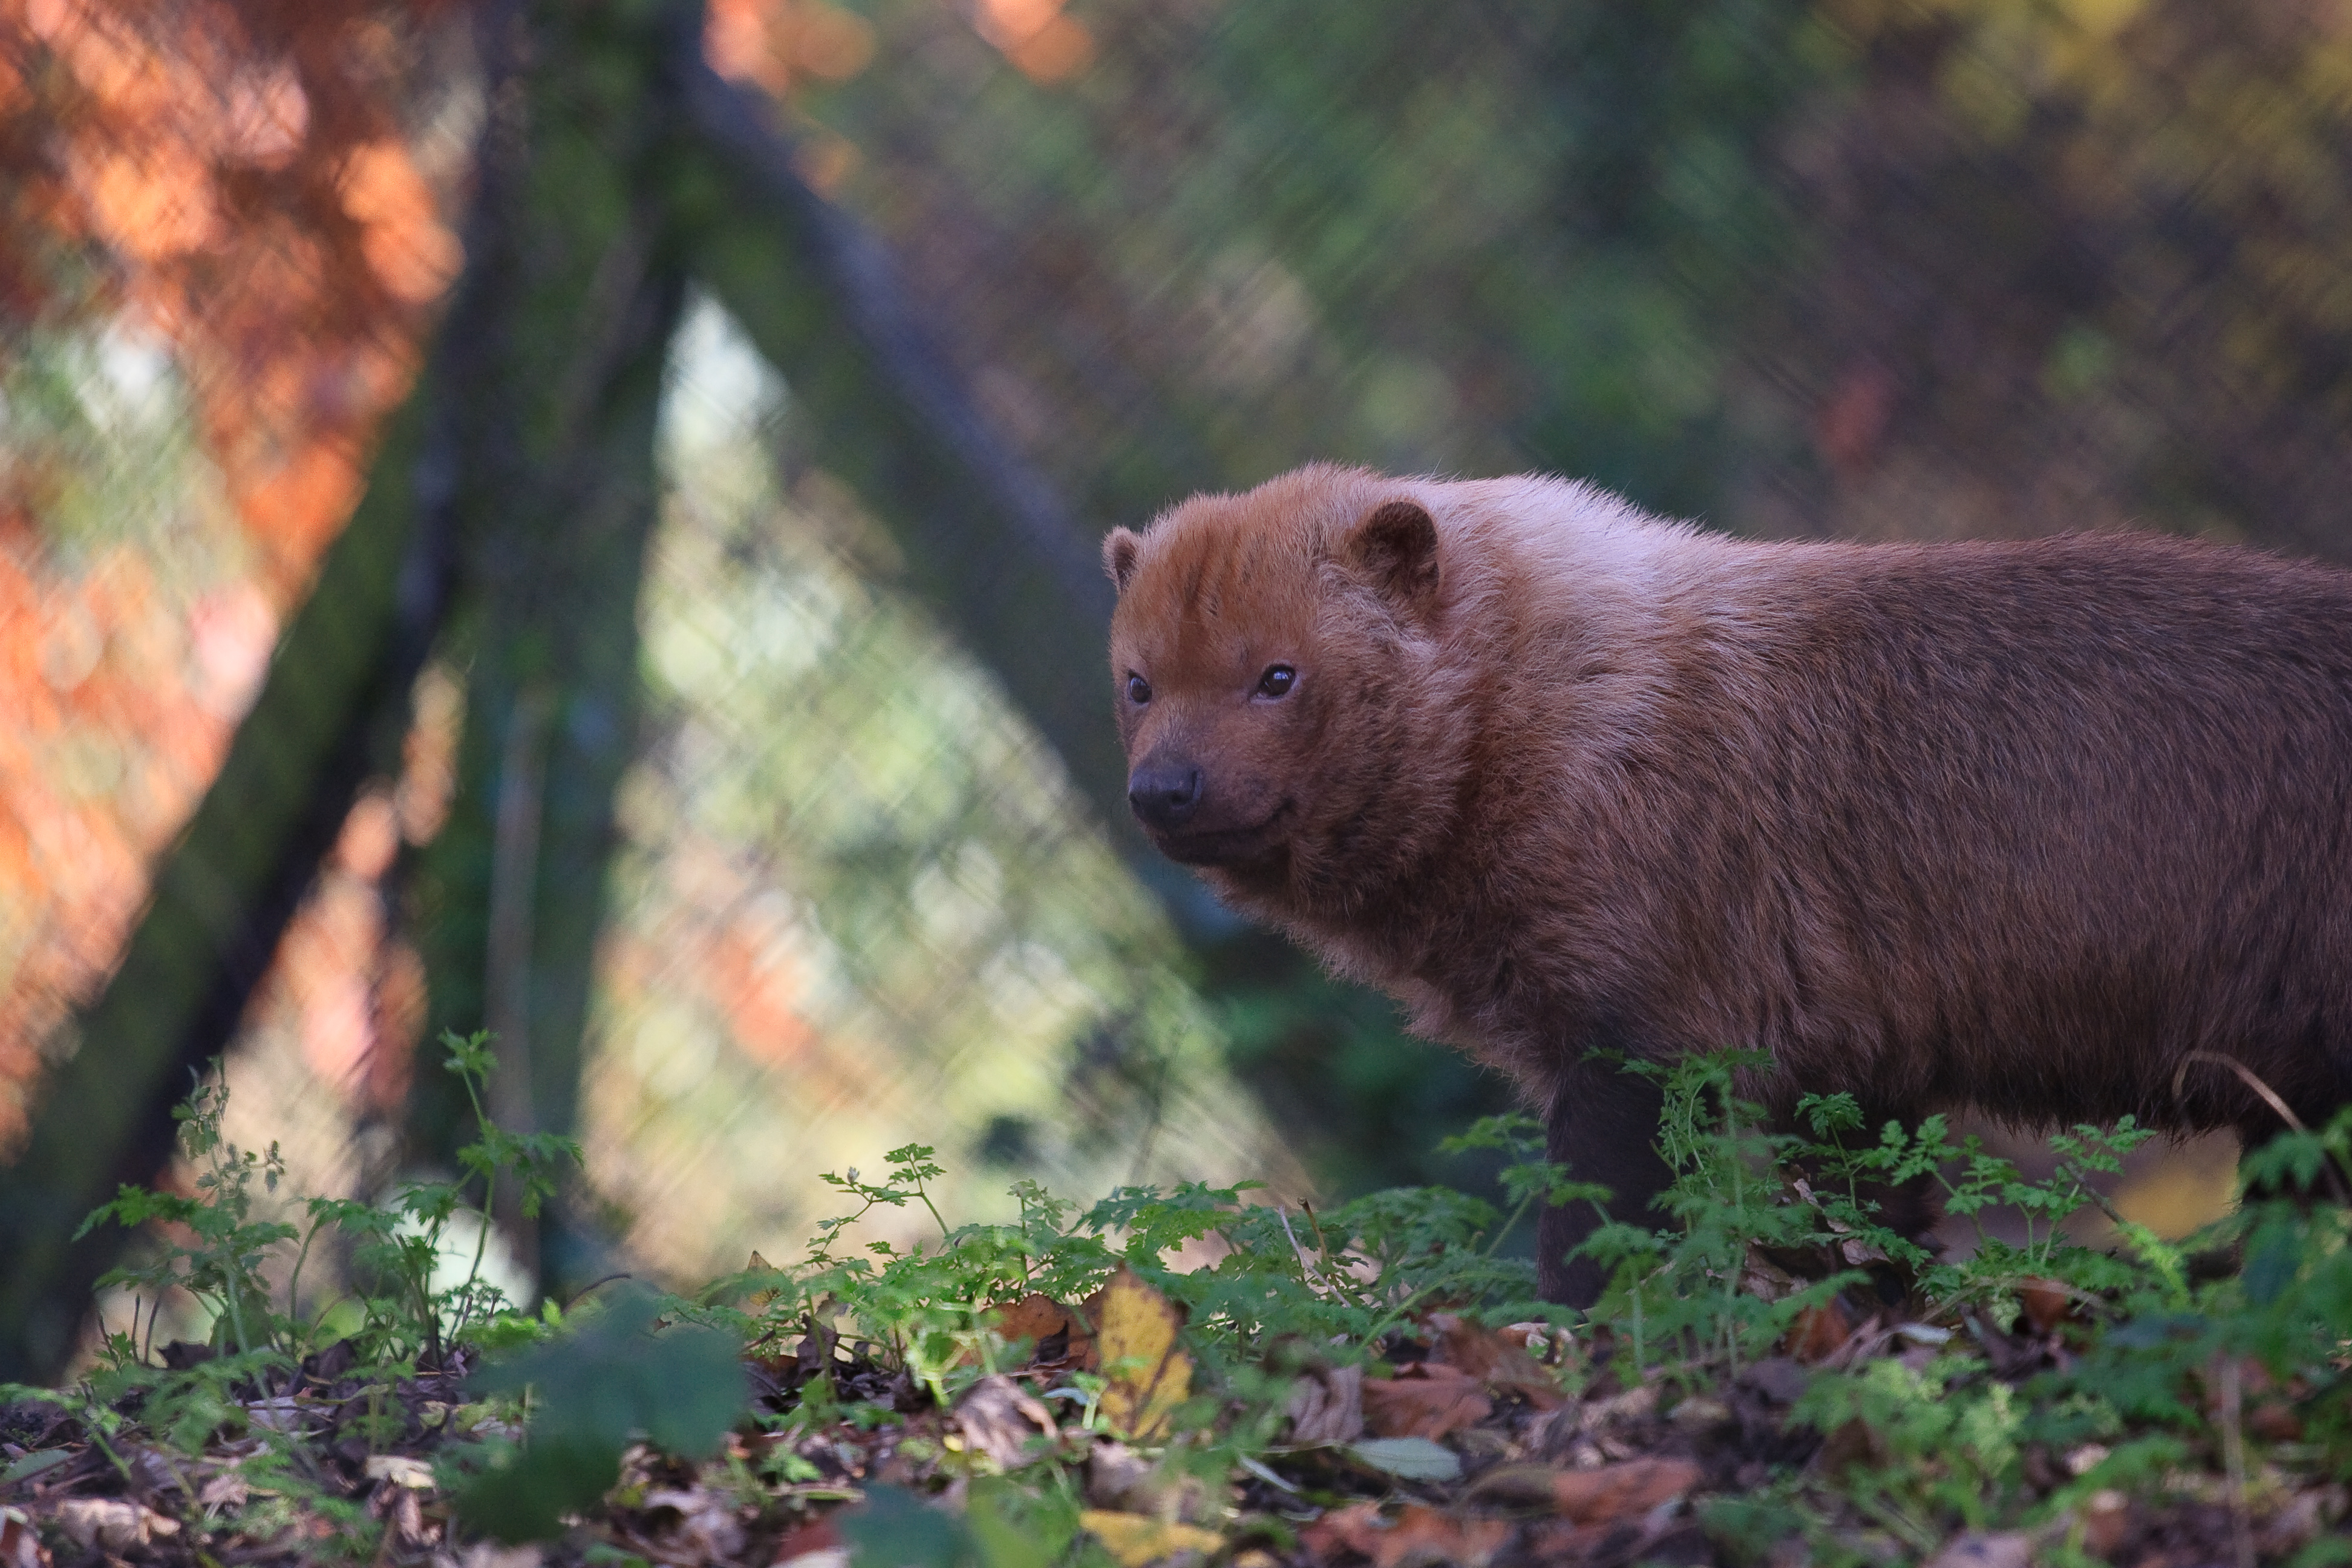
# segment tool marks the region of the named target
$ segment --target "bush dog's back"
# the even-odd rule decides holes
[[[2245,551],[2123,533],[1954,544],[1760,543],[1706,534],[1559,479],[1424,482],[1318,465],[1235,496],[1200,496],[1104,546],[1119,594],[1110,651],[1135,811],[1161,849],[1196,868],[1219,896],[1402,1001],[1415,1029],[1505,1068],[1550,1115],[1552,1153],[1639,1212],[1664,1177],[1652,1152],[1655,1091],[1585,1057],[1598,1047],[1658,1059],[1726,1046],[1765,1049],[1778,1067],[1748,1088],[1783,1112],[1800,1092],[1851,1090],[1875,1119],[1969,1106],[2021,1124],[2113,1119],[2267,1137],[2278,1121],[2232,1073],[2189,1053],[2235,1057],[2310,1121],[2352,1095],[2352,575]],[[1558,1258],[1592,1222],[1554,1212],[1541,1236],[1546,1294],[1589,1301],[1600,1275]]]

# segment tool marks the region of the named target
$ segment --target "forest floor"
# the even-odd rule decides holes
[[[1612,1336],[1527,1323],[1496,1329],[1436,1311],[1389,1332],[1377,1362],[1303,1369],[1279,1440],[1213,1474],[1205,1446],[1119,1436],[1055,1391],[1101,1362],[1080,1316],[1038,1297],[1016,1309],[1052,1329],[1023,1364],[978,1379],[943,1407],[884,1353],[835,1343],[830,1420],[793,1420],[813,1373],[806,1344],[743,1363],[755,1399],[715,1455],[695,1463],[634,1444],[604,1494],[544,1542],[505,1547],[453,1527],[451,1452],[520,1433],[512,1415],[466,1396],[467,1356],[383,1387],[331,1350],[237,1403],[244,1430],[186,1451],[142,1426],[132,1400],[110,1438],[68,1406],[20,1402],[0,1412],[10,1478],[0,1496],[0,1565],[30,1568],[128,1562],[211,1567],[327,1560],[512,1568],[542,1563],[795,1564],[795,1568],[1078,1562],[1310,1564],[1316,1567],[1927,1561],[1951,1568],[2089,1560],[2138,1567],[2346,1561],[2347,1489],[2303,1447],[2295,1404],[2263,1380],[2238,1391],[2240,1439],[2169,1453],[2160,1472],[2114,1476],[2116,1445],[2026,1446],[2011,1487],[2042,1505],[2030,1521],[1976,1530],[1906,1505],[1901,1486],[1857,1484],[1892,1458],[1865,1415],[1827,1433],[1794,1415],[1817,1378],[1899,1368],[1887,1386],[1907,1385],[1952,1355],[1944,1330],[1885,1311],[1806,1322],[1801,1344],[1702,1384],[1659,1375],[1625,1384],[1597,1363]],[[1979,1327],[1969,1374],[2015,1389],[2074,1355],[2063,1319],[2005,1333]]]
[[[1663,1145],[1685,1173],[1665,1226],[1603,1234],[1616,1282],[1591,1315],[1532,1302],[1528,1268],[1496,1245],[1535,1202],[1578,1198],[1558,1172],[1527,1158],[1506,1173],[1512,1213],[1443,1188],[1382,1193],[1319,1213],[1207,1187],[1123,1191],[1082,1213],[1023,1183],[1018,1225],[949,1227],[929,1247],[853,1246],[856,1221],[878,1206],[929,1205],[929,1151],[896,1150],[884,1180],[832,1179],[849,1206],[791,1268],[752,1267],[687,1297],[608,1281],[559,1310],[515,1313],[467,1278],[434,1289],[426,1277],[456,1188],[413,1188],[387,1210],[316,1204],[302,1257],[332,1230],[373,1240],[341,1255],[368,1289],[308,1323],[271,1305],[259,1261],[295,1232],[255,1220],[243,1201],[256,1159],[219,1146],[195,1199],[127,1194],[115,1215],[165,1237],[131,1282],[213,1300],[215,1342],[150,1347],[119,1334],[86,1378],[65,1390],[0,1389],[0,1568],[119,1564],[742,1564],[749,1568],[1423,1568],[1429,1564],[2116,1564],[2125,1568],[2352,1563],[2352,1258],[2340,1205],[2252,1200],[2190,1247],[2126,1231],[2106,1249],[2067,1244],[2057,1226],[2130,1131],[2062,1138],[2056,1175],[2035,1184],[1931,1126],[1843,1152],[1833,1106],[1804,1148],[1769,1146],[1696,1072],[1670,1089]],[[1948,1265],[1869,1226],[1867,1204],[1821,1195],[1841,1171],[1886,1176],[1927,1161],[1960,1213],[2000,1202],[2047,1223]],[[2249,1163],[2251,1173],[2326,1184],[2352,1121]],[[547,1151],[500,1142],[488,1125],[476,1171],[530,1173]],[[1528,1128],[1503,1120],[1467,1140],[1525,1156]]]

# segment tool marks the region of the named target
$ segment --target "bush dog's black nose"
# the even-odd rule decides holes
[[[1130,775],[1129,797],[1135,815],[1146,826],[1165,831],[1181,826],[1196,810],[1202,795],[1202,775],[1198,767],[1186,764],[1147,762]]]

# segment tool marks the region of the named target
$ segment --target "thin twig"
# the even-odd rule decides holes
[[[2283,1099],[2253,1071],[2234,1058],[2213,1052],[2196,1050],[2186,1053],[2175,1076],[2173,1092],[2177,1100],[2183,1093],[2189,1065],[2200,1060],[2229,1068],[2295,1132],[2309,1136],[2309,1129]],[[2338,1202],[2352,1205],[2352,1190],[2332,1163],[2326,1167],[2331,1188]]]
[[[1291,1226],[1285,1205],[1278,1202],[1275,1205],[1281,1226],[1293,1247],[1304,1275],[1312,1283],[1328,1294],[1336,1294],[1328,1284],[1308,1262],[1303,1248]]]
[[[2225,1351],[2217,1359],[2217,1381],[2221,1405],[2220,1426],[2230,1495],[2232,1541],[2237,1568],[2255,1568],[2256,1560],[2248,1507],[2245,1455],[2242,1423],[2242,1403],[2238,1359]]]
[[[2084,1195],[2120,1230],[2126,1229],[2132,1223],[2124,1216],[2106,1195],[2094,1187],[2085,1184],[2081,1189]]]
[[[2189,1065],[2202,1061],[2226,1067],[2237,1075],[2256,1095],[2266,1102],[2293,1131],[2307,1134],[2308,1129],[2277,1093],[2242,1062],[2219,1053],[2199,1050],[2185,1053],[2174,1080],[2173,1092],[2177,1100],[2184,1091]]]
[[[587,1296],[608,1284],[633,1278],[626,1270],[608,1274],[582,1287],[561,1304],[562,1311],[568,1313],[579,1305]]]

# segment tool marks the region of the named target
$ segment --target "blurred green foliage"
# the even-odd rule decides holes
[[[494,1441],[451,1463],[466,1478],[457,1498],[459,1513],[471,1526],[505,1542],[525,1541],[554,1533],[560,1516],[589,1509],[613,1487],[626,1447],[639,1439],[691,1460],[715,1454],[750,1401],[740,1342],[719,1329],[695,1322],[656,1329],[665,1300],[645,1287],[624,1282],[560,1336],[497,1360],[471,1382],[484,1394],[532,1394],[530,1441],[526,1448]]]
[[[1195,486],[1248,483],[1313,455],[1403,469],[1550,468],[1588,475],[1675,510],[1711,509],[1739,457],[1727,364],[1758,276],[1785,266],[1801,233],[1769,176],[1774,126],[1840,72],[1849,54],[1805,5],[1773,0],[1679,5],[1095,5],[1078,12],[1101,36],[1096,66],[1057,89],[1031,87],[938,6],[907,0],[875,6],[880,63],[822,106],[823,117],[866,154],[845,193],[885,222],[994,386],[1050,411],[1030,421],[1041,454],[1102,518],[1133,518]]]

